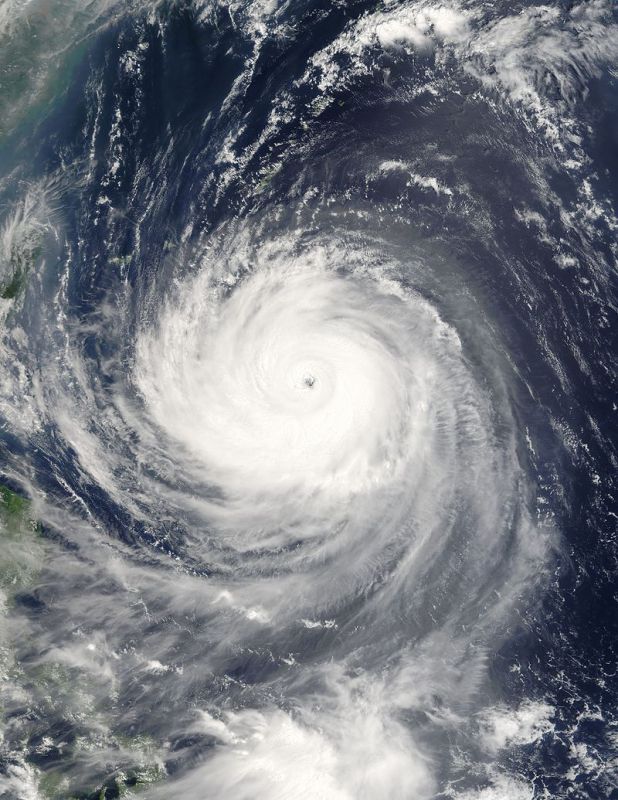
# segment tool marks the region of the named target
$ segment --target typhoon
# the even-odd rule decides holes
[[[477,0],[75,0],[0,0],[0,797],[9,800],[463,800],[608,799],[618,790],[616,681],[616,354],[618,147],[618,21],[610,1],[482,3]]]

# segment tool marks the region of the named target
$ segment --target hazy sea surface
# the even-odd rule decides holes
[[[108,800],[119,797],[174,800],[606,800],[618,792],[616,680],[616,427],[618,120],[618,20],[610,1],[550,2],[291,0],[0,0],[0,799],[12,800]]]

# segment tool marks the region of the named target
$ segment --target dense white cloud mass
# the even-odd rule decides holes
[[[12,800],[63,800],[132,792],[153,800],[529,800],[538,764],[564,746],[570,760],[559,780],[573,789],[603,773],[587,725],[605,719],[591,701],[569,727],[560,718],[567,684],[561,652],[583,641],[582,624],[563,619],[563,564],[572,559],[574,593],[595,570],[573,549],[611,518],[602,503],[608,410],[602,406],[609,365],[616,223],[606,176],[595,170],[591,119],[580,110],[618,56],[616,27],[609,2],[525,5],[465,2],[302,3],[298,0],[61,3],[0,1],[0,74],[15,69],[21,81],[0,116],[17,145],[1,178],[0,289],[0,526],[17,525],[0,552],[0,633],[12,644],[0,653],[8,762],[0,752],[0,790]],[[565,546],[564,521],[581,524]]]

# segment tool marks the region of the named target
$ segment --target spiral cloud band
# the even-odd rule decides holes
[[[605,0],[544,5],[410,0],[181,0],[99,0],[86,4],[0,1],[0,74],[14,77],[13,95],[0,85],[0,434],[0,796],[13,800],[95,800],[134,796],[154,800],[586,800],[610,797],[615,640],[611,639],[615,509],[612,370],[615,287],[615,12]]]
[[[207,544],[194,542],[203,564],[234,564],[238,580],[212,578],[212,608],[237,618],[226,634],[259,640],[267,629],[337,627],[352,614],[339,633],[350,667],[366,644],[362,628],[371,629],[371,649],[377,646],[371,618],[396,614],[400,621],[388,631],[398,639],[388,681],[377,671],[356,679],[339,666],[314,669],[314,679],[323,684],[319,716],[305,699],[292,717],[279,711],[229,713],[222,720],[206,715],[197,726],[221,741],[221,754],[179,788],[190,796],[197,784],[213,786],[213,796],[265,797],[400,798],[432,796],[431,767],[399,719],[405,709],[427,712],[428,697],[414,689],[416,679],[444,694],[454,691],[440,664],[446,650],[460,651],[464,673],[448,703],[464,705],[480,666],[477,655],[465,656],[467,623],[491,631],[529,575],[531,566],[542,563],[544,548],[525,511],[521,472],[507,434],[497,435],[489,393],[481,388],[463,354],[458,335],[419,294],[387,276],[394,265],[350,270],[358,255],[342,258],[331,241],[329,250],[294,247],[284,242],[258,248],[246,272],[208,268],[176,289],[161,308],[156,324],[145,327],[138,338],[134,378],[143,401],[144,423],[157,432],[153,437],[182,456],[176,465],[189,485],[217,487],[210,501],[199,500],[199,512],[215,529]],[[403,642],[411,635],[426,640],[418,654]],[[495,592],[494,572],[501,572],[500,593]],[[351,612],[361,596],[367,596],[363,609]],[[357,763],[367,765],[359,778]]]
[[[203,542],[194,543],[204,564],[228,557],[230,550],[243,556],[260,577],[265,569],[286,586],[285,610],[278,608],[280,590],[263,602],[263,579],[253,589],[267,618],[290,615],[297,601],[328,609],[361,589],[379,563],[390,573],[392,586],[429,567],[451,540],[476,549],[466,568],[475,571],[490,567],[492,554],[501,551],[503,536],[522,536],[522,521],[510,506],[518,502],[520,476],[515,455],[496,440],[489,398],[466,364],[459,338],[424,298],[387,276],[387,267],[341,273],[336,248],[298,251],[272,244],[254,253],[255,263],[244,273],[206,269],[176,289],[161,308],[156,324],[145,327],[138,336],[134,378],[152,440],[182,456],[175,467],[190,487],[210,486],[210,500],[197,491],[194,496],[201,515],[217,527],[206,548]],[[474,530],[464,532],[463,515]]]

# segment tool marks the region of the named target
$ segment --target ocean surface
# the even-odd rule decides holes
[[[4,800],[499,800],[607,800],[618,795],[616,430],[618,122],[618,18],[610,1],[548,2],[297,0],[0,0],[0,797]]]

